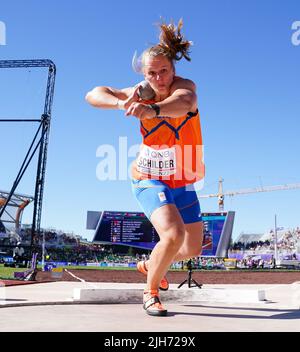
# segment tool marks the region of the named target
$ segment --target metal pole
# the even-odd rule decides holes
[[[276,263],[277,265],[278,258],[278,254],[277,239],[277,217],[275,213],[275,224],[274,239],[274,254]]]
[[[44,267],[45,265],[45,231],[43,231],[42,242],[42,271],[45,271]]]

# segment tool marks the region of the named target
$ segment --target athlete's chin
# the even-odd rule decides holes
[[[157,89],[158,93],[164,93],[168,92],[168,87],[164,85],[165,86],[158,86]]]

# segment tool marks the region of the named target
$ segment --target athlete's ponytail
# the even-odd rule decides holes
[[[180,19],[177,26],[177,28],[173,22],[169,24],[162,22],[159,25],[160,30],[159,39],[159,43],[145,50],[139,58],[136,51],[134,55],[132,61],[132,66],[135,72],[142,73],[142,69],[145,63],[145,57],[150,56],[155,57],[161,55],[166,56],[170,61],[174,67],[175,61],[179,61],[184,57],[186,60],[191,61],[189,54],[189,49],[192,44],[192,42],[184,39],[183,35],[181,34],[181,30],[183,26],[183,21]]]
[[[149,48],[145,50],[143,54],[144,59],[145,55],[156,56],[160,55],[167,56],[172,62],[181,60],[183,57],[189,61],[192,59],[189,56],[189,49],[193,42],[185,40],[181,32],[182,27],[184,22],[180,19],[177,26],[173,23],[168,24],[164,23],[159,24],[160,29],[159,42],[158,44]]]
[[[159,38],[160,42],[157,46],[163,50],[168,57],[172,60],[179,61],[183,56],[186,60],[191,61],[191,59],[189,56],[189,49],[192,43],[192,42],[185,40],[181,32],[183,26],[183,22],[181,18],[178,23],[177,29],[173,22],[169,24],[163,23],[160,24],[160,30],[161,30]]]

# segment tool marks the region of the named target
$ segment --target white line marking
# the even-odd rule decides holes
[[[70,272],[66,269],[64,269],[68,274],[82,282],[85,282],[85,280],[78,277]]]

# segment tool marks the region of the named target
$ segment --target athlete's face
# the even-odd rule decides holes
[[[146,80],[148,81],[155,92],[161,95],[165,95],[168,94],[175,75],[174,69],[172,64],[168,58],[162,55],[157,56],[155,57],[147,55],[144,60],[143,72]]]

